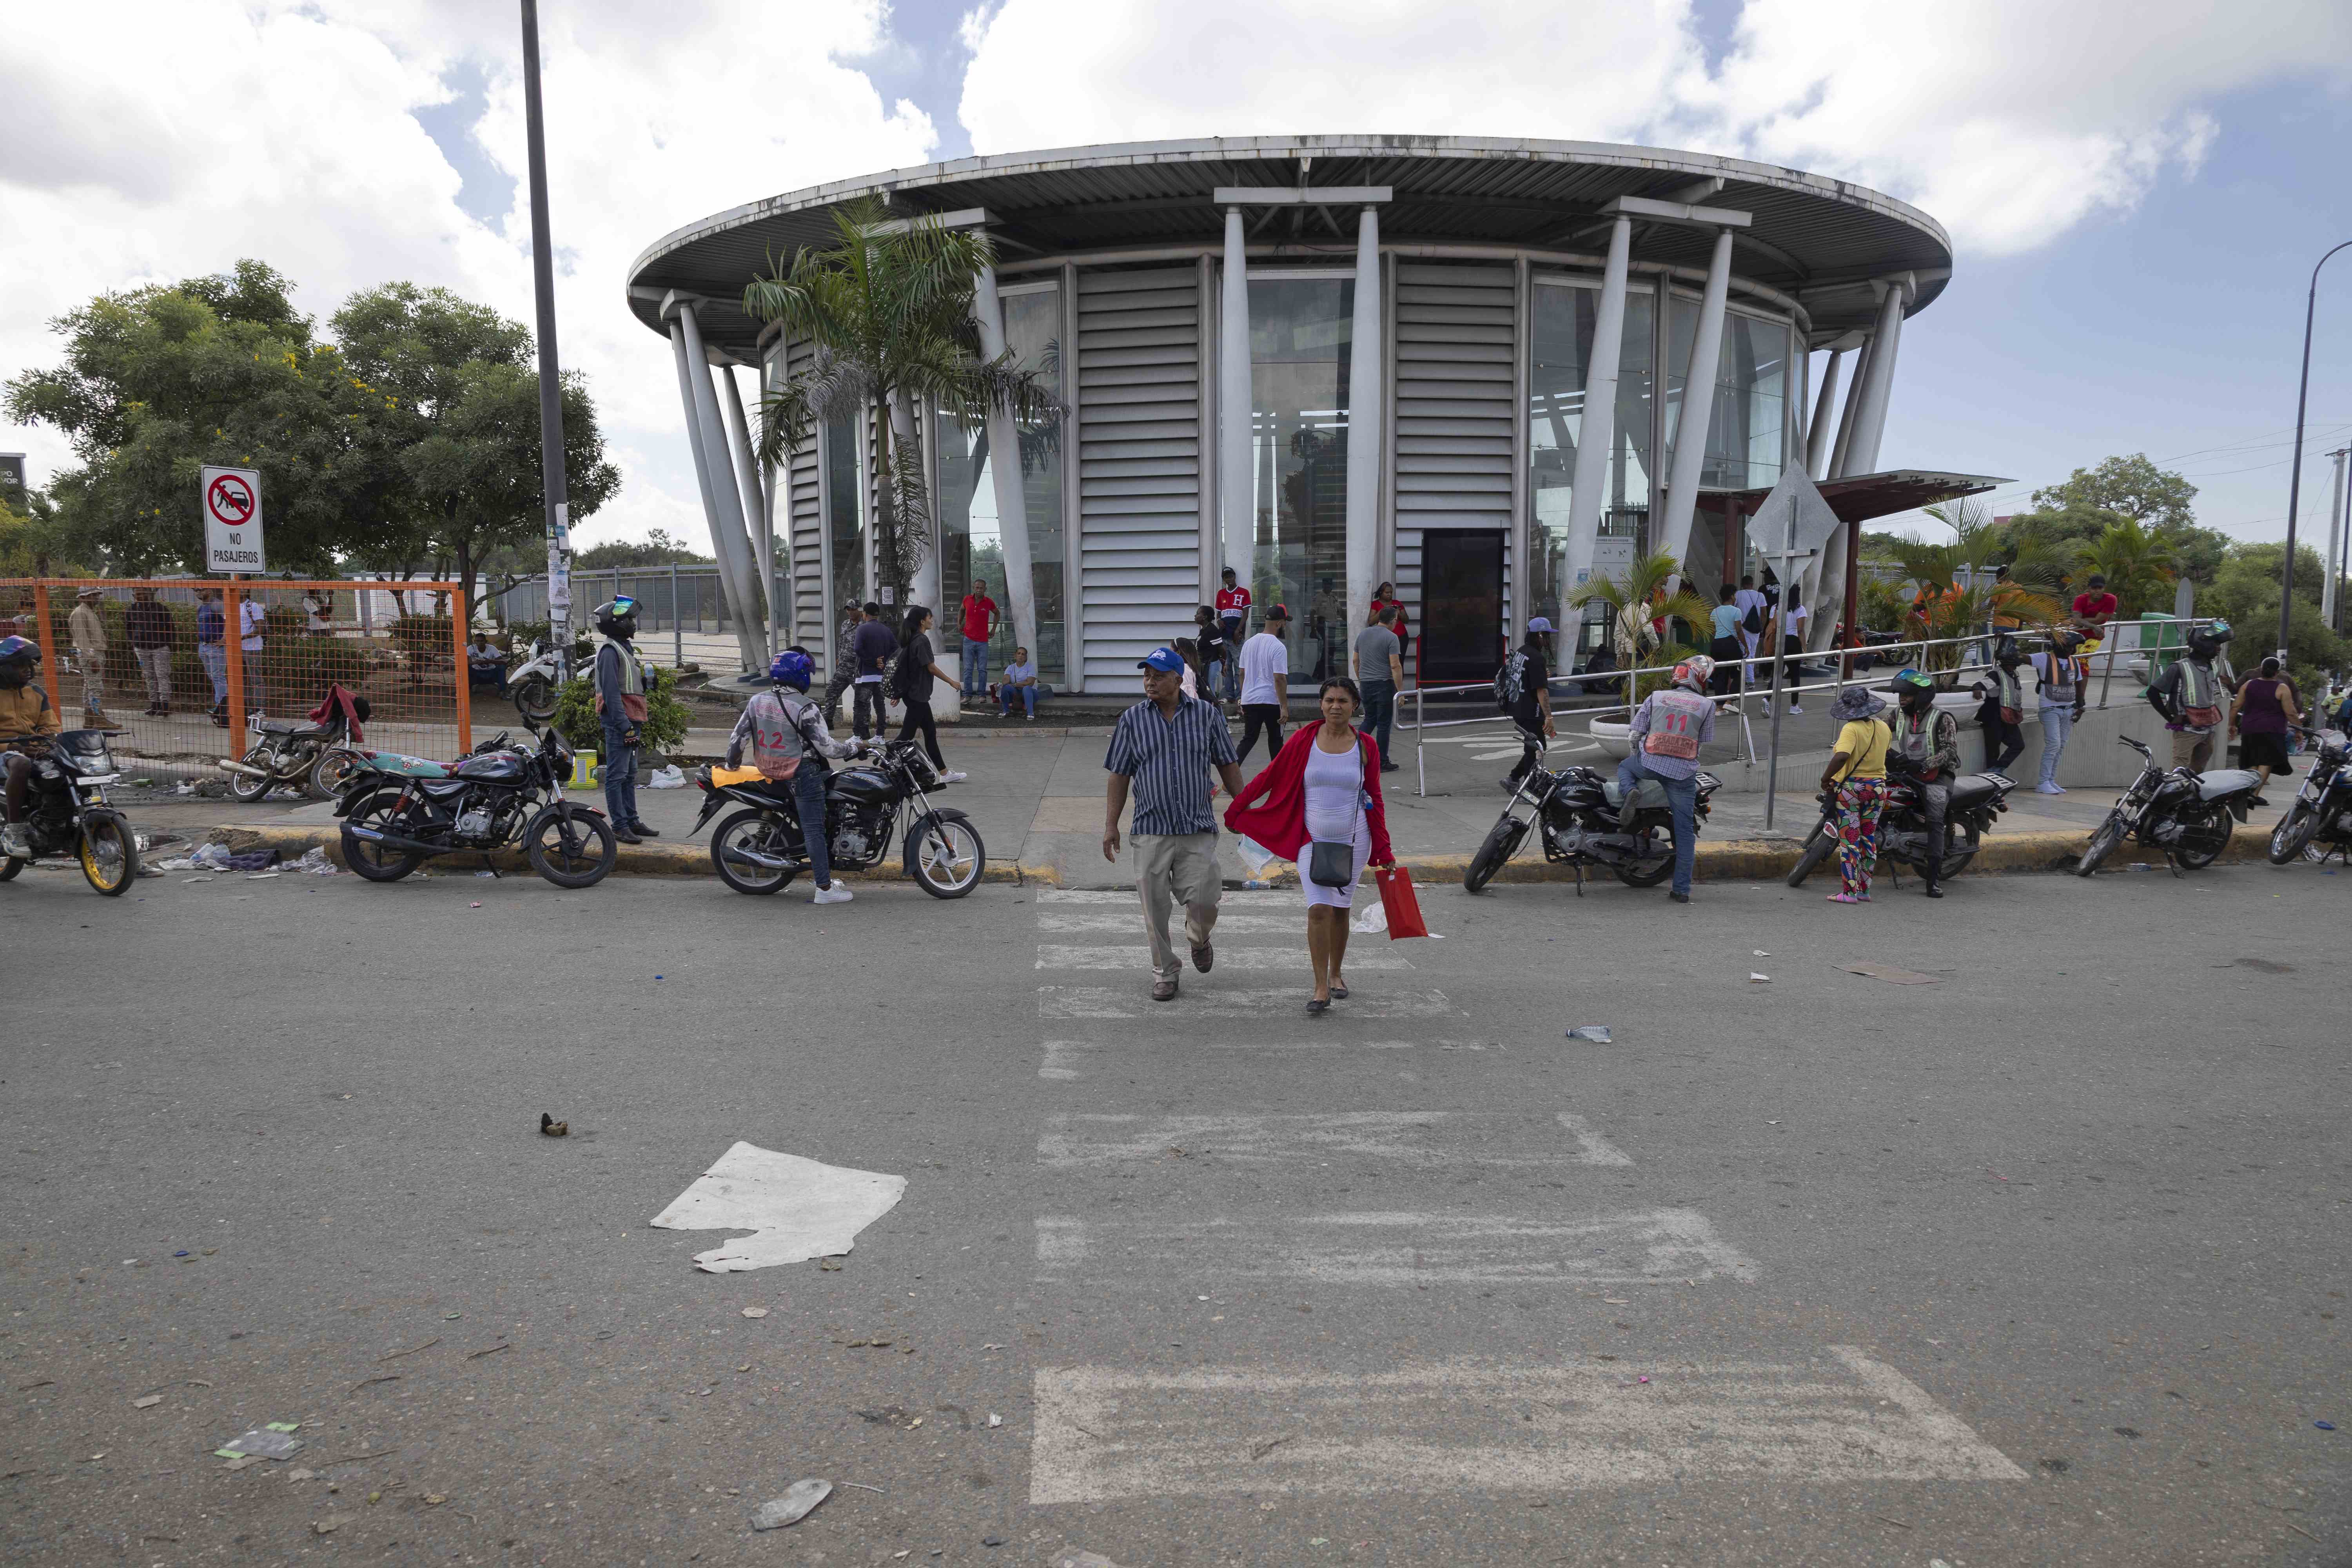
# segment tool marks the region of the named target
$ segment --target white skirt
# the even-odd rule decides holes
[[[1368,815],[1360,807],[1355,814],[1352,869],[1349,882],[1345,888],[1327,888],[1314,882],[1308,873],[1312,854],[1312,841],[1301,852],[1299,874],[1307,906],[1322,905],[1346,909],[1350,907],[1370,849]]]

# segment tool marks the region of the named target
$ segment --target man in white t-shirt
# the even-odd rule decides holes
[[[245,703],[249,712],[259,713],[266,711],[267,697],[263,655],[265,644],[266,609],[254,597],[241,598],[239,614],[240,632],[240,650],[243,666]]]
[[[1809,611],[1794,589],[1784,591],[1782,604],[1773,624],[1777,626],[1779,651],[1791,662],[1783,663],[1781,683],[1784,688],[1793,688],[1802,678],[1802,667],[1795,659],[1804,652],[1804,637]],[[1803,710],[1796,692],[1791,691],[1790,712],[1801,714]]]
[[[1276,603],[1265,611],[1264,629],[1242,645],[1240,709],[1245,721],[1244,735],[1237,752],[1240,760],[1245,762],[1262,727],[1266,732],[1269,761],[1278,753],[1284,740],[1283,722],[1287,702],[1288,649],[1283,637],[1288,619],[1286,606]]]
[[[1739,637],[1748,660],[1754,659],[1772,617],[1772,609],[1768,596],[1757,587],[1753,574],[1742,576],[1732,603],[1739,616]],[[1758,682],[1758,673],[1751,662],[1748,670],[1748,682],[1752,686]],[[1747,630],[1747,622],[1752,612],[1758,622],[1757,631]]]

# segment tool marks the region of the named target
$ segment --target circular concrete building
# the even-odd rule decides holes
[[[1530,616],[1561,619],[1562,597],[1643,543],[1674,552],[1700,589],[1764,568],[1740,526],[1788,468],[1801,464],[1845,524],[1805,577],[1819,645],[1835,629],[1860,521],[1990,487],[1981,477],[1877,467],[1904,321],[1937,299],[1951,274],[1949,238],[1928,215],[1837,179],[1710,155],[1604,143],[1338,135],[1171,142],[973,157],[755,200],[659,238],[632,265],[629,308],[675,344],[684,406],[722,572],[747,580],[762,516],[789,551],[789,635],[827,659],[843,607],[870,596],[872,420],[836,419],[784,474],[754,472],[732,366],[772,383],[810,353],[741,313],[744,284],[804,246],[828,244],[838,204],[876,195],[899,214],[989,231],[999,260],[976,290],[982,336],[1057,374],[1069,416],[1057,431],[1024,433],[917,411],[939,530],[917,596],[941,608],[942,653],[953,657],[952,607],[976,579],[1008,610],[991,664],[1029,646],[1043,679],[1064,690],[1132,691],[1139,655],[1185,632],[1229,566],[1253,595],[1252,631],[1270,604],[1286,604],[1294,683],[1347,668],[1349,637],[1383,581],[1410,609],[1413,678],[1427,685],[1485,679]]]

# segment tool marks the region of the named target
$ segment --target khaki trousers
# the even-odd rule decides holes
[[[1218,834],[1213,831],[1189,835],[1131,835],[1138,868],[1138,886],[1155,978],[1173,981],[1182,973],[1182,960],[1172,942],[1170,923],[1172,903],[1180,901],[1185,906],[1185,934],[1191,946],[1206,943],[1216,922],[1222,889],[1222,874],[1217,857]]]

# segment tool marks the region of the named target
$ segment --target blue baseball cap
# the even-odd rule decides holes
[[[1154,649],[1139,662],[1138,668],[1165,673],[1177,673],[1182,671],[1185,660],[1170,647],[1163,646]]]

